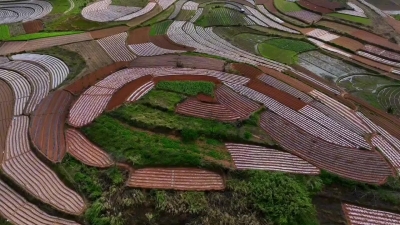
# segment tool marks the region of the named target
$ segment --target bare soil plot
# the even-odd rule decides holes
[[[159,76],[153,78],[153,81],[156,83],[160,81],[205,81],[212,82],[220,85],[221,81],[214,77],[209,76],[195,75],[185,74],[187,75],[181,75]]]
[[[114,162],[109,155],[89,141],[85,136],[78,131],[74,129],[67,129],[65,135],[66,135],[67,149],[68,153],[78,160],[87,165],[97,167],[104,168],[109,167],[114,164]]]
[[[224,180],[219,174],[205,170],[192,168],[147,168],[134,171],[131,175],[127,183],[127,186],[138,188],[165,189],[198,191],[215,190],[223,190],[225,187]]]
[[[99,39],[114,35],[120,33],[124,32],[130,29],[129,28],[128,26],[118,26],[116,27],[115,27],[104,29],[92,31],[90,31],[90,35],[91,35],[93,39]]]
[[[33,20],[35,21],[31,21],[23,23],[23,27],[26,33],[26,34],[35,33],[42,31],[44,29],[44,25],[42,21],[40,20]]]
[[[82,92],[87,88],[93,85],[98,81],[117,71],[122,69],[128,67],[129,63],[130,62],[117,62],[110,65],[106,66],[79,79],[74,82],[65,88],[65,90],[70,92],[75,95],[79,95]]]
[[[349,34],[358,30],[357,28],[350,26],[334,22],[330,21],[326,21],[325,20],[318,22],[317,25],[320,25],[334,30],[340,33],[347,33]]]
[[[237,169],[245,170],[246,169],[254,169],[272,171],[288,172],[289,173],[301,174],[318,175],[320,172],[320,170],[306,161],[292,154],[274,149],[271,149],[260,146],[252,145],[237,144],[233,143],[226,143],[225,145],[228,150],[232,156],[234,162]]]
[[[118,107],[124,103],[132,93],[146,83],[152,80],[154,78],[150,75],[148,75],[139,78],[127,84],[114,93],[107,106],[105,110],[112,110]]]
[[[232,68],[237,71],[241,74],[251,79],[255,79],[260,75],[262,74],[262,71],[254,67],[247,64],[241,63],[234,63],[230,65],[232,66]]]
[[[311,4],[321,7],[326,8],[332,10],[336,10],[343,9],[347,6],[343,3],[338,1],[322,0],[301,0],[304,1],[309,2]]]
[[[296,155],[321,169],[323,169],[343,177],[354,180],[374,184],[382,184],[386,182],[387,178],[393,174],[392,169],[382,156],[376,151],[369,151],[343,147],[324,141],[309,134],[300,129],[296,126],[274,113],[268,111],[261,114],[261,119],[260,126],[270,135],[286,150]]]
[[[29,133],[33,144],[46,158],[53,162],[61,162],[66,152],[64,133],[64,122],[66,118],[69,107],[72,101],[71,93],[61,90],[49,94],[45,99],[43,99],[31,116],[31,121],[29,129]]]
[[[352,51],[355,52],[363,48],[365,46],[360,42],[355,40],[347,37],[342,36],[338,38],[337,38],[330,42],[332,43],[339,46],[343,47]]]
[[[296,3],[298,4],[302,7],[311,11],[317,12],[318,13],[325,14],[334,12],[334,9],[332,9],[325,7],[320,6],[306,0],[301,0]]]
[[[178,44],[174,42],[166,35],[158,35],[156,36],[150,36],[150,42],[151,42],[157,46],[163,48],[173,50],[191,51],[195,50],[195,48],[189,47],[182,45]]]
[[[46,48],[50,48],[50,47],[68,44],[78,42],[90,40],[92,40],[92,38],[89,33],[81,33],[79,34],[75,34],[63,36],[52,37],[39,39],[28,41],[26,45],[21,49],[19,50],[29,51]]]
[[[372,44],[378,45],[388,49],[391,50],[400,51],[400,46],[395,43],[390,42],[388,39],[382,37],[363,30],[358,30],[349,34],[353,36],[356,38],[363,40]]]
[[[76,52],[83,57],[86,63],[87,68],[86,73],[91,73],[95,71],[100,69],[105,66],[113,63],[113,61],[99,44],[95,41],[86,41],[82,42],[74,43],[66,45],[60,47],[68,50]]]
[[[184,67],[188,68],[207,69],[221,71],[223,71],[224,65],[224,61],[222,60],[210,58],[194,56],[180,55],[161,55],[163,56],[144,57],[140,57],[131,62],[130,67]]]
[[[361,56],[355,55],[354,54],[351,58],[357,61],[372,67],[375,68],[379,69],[386,72],[390,72],[392,71],[392,67],[375,61],[365,58]]]
[[[143,27],[141,28],[140,28],[129,31],[127,40],[126,41],[127,45],[136,44],[138,44],[150,42],[150,37],[149,33],[151,29],[151,27]]]
[[[266,95],[287,106],[297,111],[307,105],[307,104],[291,95],[285,92],[279,90],[260,81],[252,80],[246,86],[256,91]]]
[[[10,86],[5,82],[2,80],[0,80],[0,97],[1,95],[0,102],[0,165],[3,159],[3,154],[5,150],[7,134],[14,114],[14,93]]]

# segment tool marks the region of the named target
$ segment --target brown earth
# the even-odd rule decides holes
[[[152,80],[156,83],[160,82],[161,81],[205,81],[212,82],[216,84],[220,84],[221,82],[221,81],[214,77],[199,75],[192,75],[188,74],[186,75],[178,75],[162,76],[156,77]]]
[[[143,27],[141,28],[140,28],[129,31],[127,40],[126,41],[127,45],[136,44],[140,44],[150,42],[150,37],[149,33],[151,29],[151,27]]]
[[[127,26],[118,26],[116,27],[115,27],[104,29],[92,31],[90,31],[90,35],[91,35],[93,39],[99,39],[114,35],[129,30],[129,27]]]
[[[14,104],[15,100],[14,99],[14,93],[10,86],[4,81],[0,79],[0,97],[1,95],[0,102],[0,166],[3,160],[3,154],[5,151],[6,142],[8,130],[10,126],[11,122],[13,118]]]
[[[342,36],[338,38],[337,38],[330,42],[334,44],[350,50],[354,52],[355,52],[363,48],[364,46],[365,45],[360,42],[355,40],[347,37]]]
[[[306,0],[300,0],[296,3],[299,5],[303,8],[304,8],[310,11],[316,12],[320,14],[326,14],[334,12],[334,9],[331,9],[314,4]]]
[[[152,80],[154,78],[150,75],[146,75],[146,76],[141,77],[125,85],[114,93],[107,106],[105,110],[109,111],[114,109],[118,107],[123,104],[132,93],[133,92],[140,87],[146,83]]]
[[[201,102],[210,103],[218,103],[217,99],[213,97],[203,94],[198,94],[196,97],[197,100]]]
[[[158,35],[156,36],[150,36],[150,42],[151,42],[157,46],[162,48],[174,50],[191,51],[195,50],[195,48],[185,46],[174,42],[166,35]]]
[[[36,20],[32,21],[26,22],[22,24],[26,34],[36,33],[42,31],[44,29],[44,25],[42,21],[40,20]]]
[[[225,61],[217,59],[211,58],[202,57],[185,55],[177,55],[167,55],[147,57],[140,57],[136,59],[131,62],[130,67],[183,67],[188,68],[207,69],[220,71],[224,71],[224,65]]]
[[[260,81],[256,80],[251,80],[246,86],[252,89],[272,98],[286,106],[296,111],[301,109],[305,106],[307,105],[307,104],[293,96],[285,92],[279,90]]]
[[[100,80],[103,79],[113,73],[124,68],[126,68],[129,66],[129,62],[117,62],[110,65],[104,67],[81,78],[77,80],[65,88],[65,90],[70,92],[75,95],[79,95],[82,92],[87,88],[93,85]]]
[[[352,55],[351,58],[357,61],[367,65],[390,73],[392,71],[392,67],[375,61],[368,59],[358,55]],[[396,78],[399,79],[400,79],[400,78]]]
[[[262,74],[262,71],[261,71],[255,67],[252,66],[247,64],[241,63],[232,63],[231,65],[232,69],[236,70],[237,71],[241,74],[251,79],[255,79],[260,75]]]
[[[300,1],[305,1],[316,6],[317,6],[332,10],[333,11],[342,9],[346,8],[346,5],[342,3],[336,1],[326,0],[302,0]]]
[[[372,44],[378,45],[387,49],[390,50],[400,51],[400,46],[395,43],[390,42],[388,39],[382,37],[363,30],[358,30],[349,34],[354,37],[362,40]]]
[[[39,152],[52,162],[61,162],[66,152],[64,133],[64,122],[67,116],[68,110],[72,100],[72,96],[68,91],[60,90],[49,94],[36,108],[31,117],[31,121],[29,129],[29,134],[33,144]]]

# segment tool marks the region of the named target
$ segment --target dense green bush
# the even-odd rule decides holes
[[[184,128],[184,130],[183,128],[181,132],[182,140],[185,142],[193,142],[198,139],[199,136],[197,132],[194,130]]]
[[[165,90],[174,92],[181,93],[191,96],[194,96],[201,93],[204,94],[212,96],[214,95],[214,92],[215,84],[211,82],[197,81],[160,81],[156,86],[157,89]]]

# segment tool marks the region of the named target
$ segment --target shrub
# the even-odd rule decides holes
[[[182,130],[181,133],[182,140],[185,142],[193,142],[197,140],[199,136],[197,132],[195,130],[187,129],[186,128]]]

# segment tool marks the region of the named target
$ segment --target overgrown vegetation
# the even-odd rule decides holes
[[[71,51],[58,47],[52,47],[46,49],[36,50],[35,53],[42,54],[50,55],[60,59],[67,65],[69,69],[69,73],[64,83],[73,79],[86,67],[86,63],[85,61],[78,53]]]
[[[170,20],[166,20],[152,25],[151,27],[150,34],[151,36],[162,35],[166,34],[169,27],[172,23],[174,21]]]
[[[191,82],[183,81],[162,81],[157,84],[156,88],[162,90],[171,91],[184,94],[191,96],[194,96],[199,94],[203,94],[211,96],[215,95],[214,94],[215,84],[211,82],[197,81],[189,81]]]
[[[28,34],[21,35],[7,38],[7,41],[21,41],[38,39],[43,38],[51,37],[64,36],[69,35],[82,33],[82,31],[66,31],[62,32],[43,32]]]
[[[11,37],[10,31],[8,25],[0,25],[0,40],[6,40]]]

